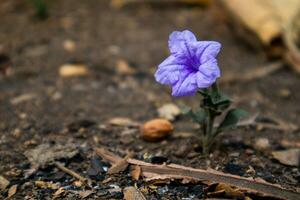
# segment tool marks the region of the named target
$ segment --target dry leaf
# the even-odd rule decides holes
[[[273,39],[277,38],[281,36],[283,31],[282,27],[285,27],[297,12],[300,6],[300,1],[296,0],[284,0],[286,1],[278,0],[263,0],[265,1],[257,0],[246,0],[248,1],[240,0],[222,0],[223,4],[235,18],[234,19],[239,22],[243,23],[247,28],[255,33],[260,39],[264,44],[269,45]]]
[[[273,157],[281,163],[286,165],[295,166],[300,166],[300,149],[288,149],[290,150],[274,151],[272,153]]]
[[[214,190],[212,191],[207,193],[207,196],[210,197],[218,197],[222,192],[222,195],[220,196],[233,199],[244,199],[245,197],[244,193],[240,191],[236,188],[227,184],[221,183],[216,183],[218,184],[213,184],[209,186],[208,191],[210,190]]]
[[[111,125],[116,126],[121,126],[134,127],[138,125],[138,123],[132,121],[131,119],[122,117],[116,117],[111,119],[107,122]]]
[[[171,121],[175,120],[176,117],[181,114],[181,112],[177,105],[176,105],[172,103],[167,103],[169,104],[165,104],[159,108],[158,107],[158,111],[159,117],[164,118]]]
[[[146,200],[146,199],[142,193],[137,189],[134,187],[127,187],[125,188],[124,189],[124,199],[127,200]]]
[[[128,62],[122,59],[118,59],[116,63],[116,70],[118,74],[123,75],[130,75],[135,73],[135,71],[128,63]]]
[[[285,57],[288,62],[293,69],[297,72],[300,73],[300,49],[299,45],[300,33],[300,24],[299,20],[300,14],[300,9],[298,6],[298,12],[297,14],[284,29],[285,30],[284,41],[288,49],[288,52],[287,52]]]
[[[133,179],[134,180],[139,180],[141,173],[141,167],[137,165],[133,166],[132,165],[131,175]]]
[[[59,144],[51,145],[49,143],[41,144],[35,148],[30,150],[25,151],[25,155],[28,159],[30,161],[32,170],[30,170],[30,173],[26,175],[29,175],[34,172],[40,167],[44,167],[46,164],[51,163],[56,160],[64,158],[71,158],[75,156],[78,152],[78,150],[77,146],[69,141],[68,141],[63,144]]]
[[[61,66],[59,70],[59,75],[63,77],[69,77],[80,76],[84,76],[88,74],[88,70],[86,66],[87,65],[81,64],[65,64]]]
[[[92,190],[84,190],[86,191],[81,191],[80,190],[79,195],[81,198],[85,198],[89,196],[94,193],[96,192]]]
[[[0,191],[2,191],[6,189],[10,183],[7,179],[2,176],[0,176]]]
[[[300,148],[300,140],[295,140],[291,141],[286,139],[282,139],[284,140],[280,140],[282,141],[280,142],[282,146],[287,147]]]
[[[17,191],[17,187],[19,186],[16,185],[14,185],[10,187],[8,191],[8,197],[6,198],[9,198],[13,196],[13,194],[14,196]]]
[[[60,187],[53,195],[55,199],[56,198],[59,197],[65,192],[64,187]]]
[[[145,123],[142,127],[142,138],[147,141],[151,141],[156,142],[154,141],[159,141],[167,137],[173,130],[174,129],[173,126],[168,120],[164,119],[154,119]]]

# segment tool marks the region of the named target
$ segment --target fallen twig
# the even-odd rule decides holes
[[[274,72],[277,71],[283,67],[284,65],[283,61],[277,61],[279,62],[274,62],[263,66],[257,67],[253,69],[249,70],[242,75],[236,76],[236,74],[232,74],[224,75],[223,78],[220,79],[220,83],[223,84],[228,84],[238,82],[248,82],[265,77]]]
[[[80,181],[84,183],[85,183],[89,180],[88,179],[83,177],[79,174],[74,171],[71,171],[73,170],[67,168],[61,164],[57,162],[54,163],[57,168],[66,173],[74,177]]]
[[[210,4],[211,0],[111,0],[110,3],[110,5],[114,8],[121,8],[127,5],[132,4],[136,5],[139,4],[155,4],[153,5],[160,4],[173,4],[186,5],[195,5],[202,6]]]
[[[209,170],[197,169],[174,164],[164,165],[157,165],[134,159],[128,158],[127,162],[132,165],[136,165],[140,166],[142,171],[142,175],[150,180],[167,178],[168,179],[191,179],[204,182],[212,182],[223,183],[234,186],[245,192],[250,193],[261,196],[268,197],[283,199],[295,200],[300,199],[300,194],[284,189],[277,185],[271,184],[261,180],[257,179],[247,178],[239,176],[228,174],[213,170]],[[98,152],[96,148],[96,153],[103,158],[112,163],[118,162],[121,158],[103,149]]]
[[[269,120],[266,120],[271,122],[269,122],[259,121],[258,117],[260,116],[257,114],[255,114],[251,116],[250,117],[240,121],[237,126],[239,127],[252,126],[253,126],[260,130],[267,129],[277,130],[284,131],[293,131],[291,132],[298,130],[299,128],[298,126],[292,123],[284,121],[284,120],[277,118],[271,117],[273,118],[265,118]]]

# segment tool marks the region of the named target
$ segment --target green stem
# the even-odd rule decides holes
[[[217,93],[219,93],[219,89],[218,84],[216,81],[212,86],[212,90]]]

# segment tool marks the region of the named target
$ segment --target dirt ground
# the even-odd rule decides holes
[[[123,188],[135,183],[125,174],[117,176],[109,183],[101,184],[107,177],[105,170],[95,175],[89,174],[89,168],[95,162],[104,166],[110,166],[93,155],[92,147],[106,147],[123,157],[128,149],[134,151],[138,159],[149,161],[153,158],[196,168],[211,168],[225,172],[247,177],[259,177],[269,182],[278,184],[285,188],[299,192],[300,175],[299,168],[281,164],[271,156],[271,151],[285,149],[281,144],[281,140],[299,141],[300,131],[260,130],[249,128],[241,128],[221,135],[209,158],[200,157],[200,142],[193,125],[183,116],[174,121],[175,130],[172,136],[165,140],[155,143],[146,142],[139,138],[139,129],[124,127],[114,127],[107,124],[108,119],[119,117],[125,117],[141,123],[157,117],[157,108],[166,103],[172,102],[176,104],[199,105],[196,97],[172,98],[169,89],[156,83],[153,76],[156,66],[168,55],[167,40],[169,33],[175,30],[189,29],[195,33],[199,39],[220,41],[223,46],[218,60],[223,74],[242,74],[247,70],[270,62],[266,57],[264,49],[254,49],[236,35],[227,17],[214,5],[209,7],[134,5],[118,9],[112,8],[107,1],[98,0],[80,1],[65,0],[61,1],[47,1],[49,8],[49,17],[45,20],[39,20],[33,17],[34,10],[27,1],[8,0],[0,2],[0,52],[8,56],[13,64],[13,74],[0,78],[0,174],[7,178],[11,185],[18,184],[18,191],[11,199],[51,199],[55,190],[38,188],[35,184],[36,180],[58,182],[72,190],[80,190],[71,184],[75,179],[50,165],[40,169],[29,177],[23,176],[31,166],[29,160],[25,157],[24,152],[46,143],[51,145],[72,143],[80,150],[74,158],[61,160],[69,168],[95,180],[95,193],[89,196],[90,199],[123,199],[122,191],[111,192],[111,188]],[[277,118],[293,124],[300,124],[300,109],[299,76],[287,67],[262,79],[244,83],[239,82],[221,85],[223,91],[234,99],[236,104],[252,114],[258,113],[271,118]],[[154,191],[145,195],[150,199],[203,199],[204,185],[198,184],[183,185],[175,182],[170,185],[161,185]],[[60,65],[73,62],[86,64],[91,72],[85,77],[64,78],[58,75]],[[134,74],[120,74],[116,67],[116,60],[125,60],[134,70]],[[255,140],[262,137],[270,141],[270,148],[261,152],[254,147]],[[67,52],[62,45],[67,40],[75,41],[76,47],[73,52]],[[60,199],[80,199],[77,193],[70,193]],[[139,187],[146,187],[146,183],[138,181]],[[0,198],[7,197],[7,192],[1,192]],[[255,172],[249,170],[250,165]],[[193,134],[180,134],[186,132]]]

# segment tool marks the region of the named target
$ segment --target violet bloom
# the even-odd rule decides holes
[[[217,63],[216,57],[220,50],[221,44],[215,41],[198,41],[193,33],[187,30],[181,32],[177,31],[170,34],[168,43],[171,55],[160,64],[155,74],[155,78],[157,82],[168,85],[172,87],[172,96],[185,96],[194,95],[198,89],[202,89],[210,87],[220,75],[220,70]]]

